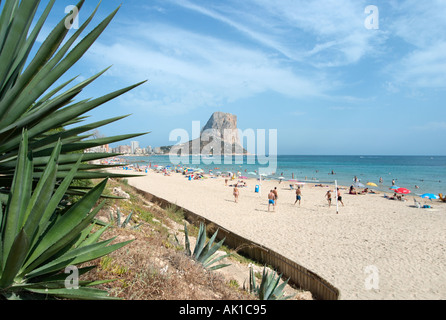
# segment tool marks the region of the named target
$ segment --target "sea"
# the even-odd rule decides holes
[[[204,156],[194,156],[173,158],[166,155],[153,155],[149,156],[130,156],[120,157],[130,164],[141,167],[149,166],[153,168],[157,166],[174,168],[179,167],[185,168],[202,169],[206,173],[218,174],[230,172],[251,178],[259,178],[259,173],[263,172],[262,179],[272,180],[281,179],[285,182],[289,180],[295,180],[309,184],[336,184],[344,186],[354,185],[355,180],[367,187],[368,182],[376,183],[377,187],[368,187],[370,188],[388,192],[393,180],[396,186],[409,189],[413,195],[421,195],[425,193],[446,194],[446,156],[374,156],[348,155],[344,156],[338,155],[282,155],[259,158],[255,156],[210,157]]]

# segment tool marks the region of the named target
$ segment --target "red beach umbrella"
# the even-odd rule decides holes
[[[400,194],[407,194],[411,193],[411,191],[405,188],[399,188],[393,191]]]

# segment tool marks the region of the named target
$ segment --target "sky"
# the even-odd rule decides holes
[[[110,70],[88,87],[78,99],[94,97],[146,80],[143,85],[89,113],[89,122],[131,113],[127,118],[99,129],[104,136],[141,132],[151,132],[137,139],[142,147],[171,145],[178,142],[169,139],[174,129],[185,129],[193,138],[192,123],[199,120],[202,128],[215,110],[237,115],[239,129],[270,132],[277,129],[277,154],[318,155],[446,155],[446,1],[338,0],[301,1],[297,0],[200,0],[107,0],[102,2],[92,24],[92,28],[122,3],[118,13],[109,26],[87,53],[63,79],[67,79],[75,73],[81,81],[110,66]],[[67,6],[77,4],[71,0],[59,0],[38,40],[42,41],[59,19],[63,18]],[[79,24],[84,22],[100,1],[87,0],[79,15]],[[118,144],[131,144],[126,140]]]

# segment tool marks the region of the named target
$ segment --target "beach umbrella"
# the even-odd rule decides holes
[[[401,194],[407,194],[411,193],[411,191],[405,188],[399,188],[394,190],[396,191],[394,192]]]
[[[376,184],[372,182],[368,182],[367,184],[368,186],[372,186],[377,187],[377,185]]]
[[[247,177],[245,176],[240,176],[239,178],[243,179],[247,179]]]
[[[359,182],[357,182],[354,184],[355,186],[356,187],[362,188],[366,186],[365,185]]]
[[[388,189],[390,190],[395,190],[401,188],[397,186],[393,186]]]
[[[277,179],[284,179],[284,177],[280,177]]]
[[[439,196],[438,196],[434,194],[428,193],[426,193],[420,196],[420,197],[425,198],[432,199],[430,200],[435,199],[439,199]]]

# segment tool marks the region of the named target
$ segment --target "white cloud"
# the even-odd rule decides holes
[[[417,49],[408,54],[398,63],[389,68],[389,73],[392,73],[394,80],[397,84],[411,87],[428,88],[446,88],[446,58],[445,54],[446,50],[446,42],[439,42],[432,45]]]
[[[248,97],[266,91],[273,91],[292,97],[320,96],[327,82],[318,76],[297,74],[287,65],[267,54],[246,47],[242,45],[164,25],[141,24],[129,30],[122,30],[123,34],[133,34],[126,38],[117,34],[113,43],[106,44],[99,42],[91,48],[89,58],[104,65],[108,63],[113,64],[113,75],[133,79],[149,79],[144,99],[138,103],[158,110],[162,105],[169,109],[181,108],[187,110],[205,106],[216,106],[225,102]]]
[[[442,88],[446,87],[446,58],[445,54],[446,50],[446,21],[445,17],[446,7],[446,2],[442,1],[430,1],[428,5],[422,2],[410,0],[402,2],[391,2],[393,15],[393,19],[389,21],[389,30],[393,37],[392,39],[399,41],[403,40],[406,44],[406,51],[395,51],[398,60],[384,70],[392,76],[393,82],[396,86],[406,86],[410,88]]]
[[[363,1],[343,0],[314,1],[314,2],[290,0],[275,1],[265,0],[247,0],[242,3],[238,2],[226,6],[216,5],[212,8],[199,6],[186,0],[175,0],[174,3],[217,20],[230,26],[255,41],[282,54],[289,59],[310,64],[317,67],[329,67],[346,65],[358,62],[365,55],[374,53],[377,48],[377,43],[381,43],[386,36],[385,32],[367,30],[364,26],[364,21],[367,16],[364,12],[367,3]]]

